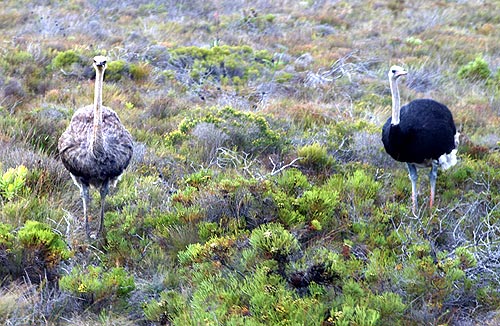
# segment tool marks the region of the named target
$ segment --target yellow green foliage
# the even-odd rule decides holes
[[[255,249],[264,254],[268,254],[277,258],[282,258],[294,253],[300,248],[297,239],[287,230],[283,228],[280,224],[271,223],[269,224],[263,225],[252,231],[250,238],[250,243]]]
[[[314,144],[304,146],[298,149],[297,155],[301,157],[300,164],[307,169],[312,169],[318,172],[330,167],[333,165],[333,160],[331,156],[327,152],[326,148],[317,143],[312,143]]]
[[[50,260],[46,262],[51,266],[57,264],[62,259],[66,259],[70,258],[72,254],[66,244],[58,234],[46,224],[40,222],[28,220],[22,228],[18,232],[17,236],[21,244],[28,250],[35,250],[42,249],[46,254],[46,258]]]
[[[25,185],[28,174],[28,169],[23,165],[17,166],[19,167],[9,169],[0,176],[0,198],[3,198],[8,201],[13,200],[17,196],[29,190]]]
[[[59,281],[59,285],[63,291],[67,291],[85,300],[86,304],[90,305],[97,301],[101,305],[115,303],[127,297],[135,288],[134,278],[128,275],[127,271],[123,268],[119,267],[115,267],[107,270],[100,266],[88,266],[87,268],[75,267],[70,274],[62,276]],[[94,304],[94,308],[98,309]]]
[[[222,45],[209,48],[205,48],[193,46],[176,48],[171,51],[172,57],[172,62],[182,66],[190,71],[190,77],[198,83],[202,83],[207,79],[223,84],[230,83],[238,85],[244,83],[249,80],[259,77],[264,71],[270,67],[272,56],[266,51],[254,51],[250,46],[236,46]]]
[[[11,232],[12,227],[8,224],[0,223],[0,250],[8,248],[12,245],[12,242],[14,238],[14,236]]]
[[[490,77],[491,73],[490,69],[487,62],[485,60],[482,55],[478,55],[474,60],[469,62],[465,65],[460,68],[458,72],[458,77],[465,79],[480,80],[484,80]]]
[[[105,79],[108,81],[116,82],[120,80],[126,72],[126,65],[125,61],[121,60],[117,60],[115,61],[111,61],[107,64],[107,68],[105,74]]]
[[[322,325],[412,325],[497,324],[500,301],[498,280],[500,201],[499,105],[500,93],[499,46],[500,14],[494,1],[255,1],[174,1],[106,2],[91,19],[78,19],[96,12],[96,1],[48,1],[4,0],[0,12],[0,280],[0,324],[13,325],[41,322],[52,325]],[[91,55],[104,52],[110,58],[103,91],[104,104],[114,109],[134,139],[134,156],[117,186],[111,190],[105,201],[104,234],[98,239],[86,239],[80,193],[60,160],[56,142],[77,108],[92,103],[94,88]],[[380,141],[380,128],[391,114],[391,99],[387,71],[394,63],[408,68],[408,74],[400,80],[401,104],[420,97],[431,97],[449,106],[462,135],[457,166],[439,172],[433,209],[429,207],[428,169],[420,169],[418,217],[411,213],[411,185],[405,165],[387,156]],[[93,191],[88,220],[95,226],[99,215],[99,191]]]
[[[130,76],[133,80],[140,81],[147,79],[150,73],[151,69],[151,68],[148,64],[144,63],[138,63],[136,64],[130,64],[128,69],[130,74]]]
[[[219,137],[227,142],[229,147],[235,147],[239,150],[251,153],[255,152],[270,151],[280,147],[282,143],[279,133],[271,128],[265,116],[257,113],[241,111],[228,106],[222,108],[212,107],[199,117],[186,118],[180,122],[177,129],[169,133],[166,137],[166,141],[171,145],[175,145],[189,139],[190,134],[197,125],[204,124],[212,125],[220,132],[211,137]],[[194,155],[192,145],[189,149],[190,155]],[[207,129],[207,133],[211,132],[211,129]],[[209,133],[206,137],[210,137]]]
[[[66,50],[68,51],[59,52],[52,60],[52,66],[58,69],[63,68],[67,68],[73,64],[78,63],[82,61],[80,54],[73,50]]]

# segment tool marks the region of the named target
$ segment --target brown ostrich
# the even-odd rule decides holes
[[[74,182],[80,190],[82,198],[85,222],[86,234],[90,239],[90,230],[88,220],[88,211],[90,207],[90,201],[89,186],[91,185],[100,190],[100,224],[95,238],[103,231],[105,199],[108,193],[110,185],[115,186],[121,175],[129,163],[133,152],[133,143],[131,135],[125,128],[117,115],[112,109],[102,105],[102,91],[104,72],[106,68],[107,58],[103,56],[96,56],[93,63],[96,73],[95,85],[94,104],[80,108],[74,114],[68,127],[61,136],[58,143],[58,148],[62,162],[69,171]]]

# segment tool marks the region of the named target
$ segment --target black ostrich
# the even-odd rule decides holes
[[[68,127],[59,139],[58,148],[62,162],[69,171],[74,182],[80,190],[82,198],[87,238],[90,237],[88,218],[88,211],[90,204],[89,186],[91,185],[100,190],[101,203],[100,214],[100,223],[96,238],[103,229],[105,197],[108,193],[110,185],[115,186],[119,178],[129,163],[133,152],[133,142],[130,133],[125,129],[116,113],[111,109],[102,105],[102,93],[103,77],[107,60],[105,56],[95,56],[93,64],[96,72],[94,104],[80,108],[74,114]]]
[[[401,107],[397,81],[399,77],[408,74],[405,70],[398,66],[392,66],[388,74],[392,96],[392,115],[383,126],[382,139],[386,152],[393,158],[398,161],[407,163],[410,178],[412,185],[412,211],[416,216],[417,204],[417,182],[418,178],[417,167],[431,167],[430,176],[430,198],[429,207],[433,206],[438,167],[447,169],[457,163],[456,155],[459,139],[451,112],[446,106],[431,99],[417,99]]]

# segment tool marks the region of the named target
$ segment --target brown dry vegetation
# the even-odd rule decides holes
[[[0,322],[9,325],[301,325],[494,325],[499,323],[500,287],[499,195],[500,191],[500,14],[498,1],[336,1],[225,1],[106,1],[8,1],[0,6],[0,246]],[[92,243],[85,239],[80,196],[58,157],[57,141],[76,109],[92,102],[93,88],[92,56],[105,54],[111,59],[105,75],[104,104],[113,108],[135,139],[134,157],[118,188],[108,197],[105,224],[108,231],[102,242]],[[428,177],[421,171],[419,219],[409,213],[410,185],[404,165],[394,162],[383,151],[379,130],[390,114],[390,92],[385,72],[395,63],[410,71],[400,87],[403,103],[422,96],[436,99],[450,107],[462,136],[459,165],[438,176],[437,209],[428,211]]]

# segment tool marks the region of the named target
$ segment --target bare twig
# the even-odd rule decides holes
[[[269,159],[271,162],[273,166],[273,170],[267,175],[272,176],[273,176],[279,173],[285,169],[288,168],[292,167],[296,167],[295,163],[300,160],[304,158],[302,157],[298,157],[294,159],[289,163],[277,169],[276,170],[276,165],[270,156]]]

